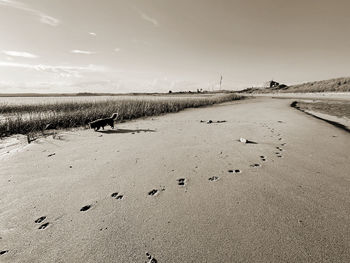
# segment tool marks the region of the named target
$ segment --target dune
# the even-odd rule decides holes
[[[107,129],[103,132],[88,130],[65,131],[55,138],[49,137],[34,142],[22,150],[0,160],[0,262],[269,262],[350,262],[350,174],[350,133],[289,107],[292,99],[259,98],[232,102],[118,124],[115,130]],[[241,143],[240,138],[244,139],[253,143]]]

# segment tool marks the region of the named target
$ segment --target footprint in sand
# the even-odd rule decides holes
[[[276,149],[280,150],[278,151],[283,151],[283,149],[279,147],[276,147]]]
[[[86,211],[90,209],[91,207],[91,205],[85,205],[87,206],[83,206],[80,210],[81,211]]]
[[[228,170],[229,173],[241,173],[241,170],[237,169],[233,170]]]
[[[183,186],[185,185],[185,178],[179,178],[181,179],[177,179],[178,183],[178,185]]]
[[[251,164],[250,167],[256,167],[254,168],[259,167],[262,165],[258,164]]]
[[[155,189],[151,190],[149,193],[148,191],[148,195],[154,196],[155,195],[159,192],[158,191],[157,189]]]
[[[49,224],[49,222],[45,223],[41,225],[40,225],[38,229],[44,230],[42,229],[45,229]]]
[[[1,252],[0,250],[0,255],[3,255],[9,252],[9,250],[2,250]]]
[[[146,257],[147,257],[149,261],[145,263],[157,263],[157,261],[150,253],[146,252]]]
[[[207,179],[210,181],[217,181],[219,178],[220,177],[214,176],[211,177]]]
[[[111,197],[112,197],[118,200],[119,200],[123,199],[123,195],[119,195],[119,193],[117,192],[113,193],[112,192]]]
[[[276,157],[281,158],[282,157],[281,152],[275,152],[276,156]]]
[[[43,216],[39,218],[34,221],[35,223],[39,223],[43,222],[46,218],[46,216]]]

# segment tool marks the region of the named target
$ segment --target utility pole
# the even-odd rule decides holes
[[[223,78],[221,74],[220,83],[220,89],[221,91],[222,84],[222,80]]]

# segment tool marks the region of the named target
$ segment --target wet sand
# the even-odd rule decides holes
[[[290,107],[291,100],[283,99],[257,98],[176,113],[117,125],[118,130],[107,130],[103,133],[84,130],[62,133],[61,137],[43,139],[0,161],[0,262],[147,262],[147,252],[159,262],[350,262],[350,146],[349,133]],[[242,137],[254,142],[245,144],[238,140]],[[227,121],[208,124],[200,120]]]

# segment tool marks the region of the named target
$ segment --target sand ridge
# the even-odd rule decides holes
[[[95,132],[90,130],[68,133],[59,140],[47,139],[1,162],[0,185],[1,202],[0,239],[1,262],[146,262],[279,262],[283,261],[294,262],[345,262],[350,259],[348,248],[350,242],[349,211],[349,143],[348,134],[326,123],[321,122],[289,107],[289,101],[263,98],[252,100],[229,103],[212,107],[191,110],[117,125],[118,129]],[[241,136],[255,143],[241,143]],[[200,120],[214,120],[209,123]]]

